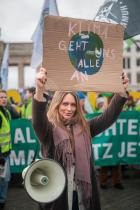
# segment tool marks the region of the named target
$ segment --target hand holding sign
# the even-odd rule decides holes
[[[40,101],[44,101],[43,92],[44,94],[45,88],[45,87],[47,79],[47,70],[45,68],[41,67],[39,70],[39,71],[36,75],[36,93],[34,97],[34,98],[39,100]]]
[[[126,73],[124,71],[122,74],[122,82],[125,89],[126,90],[127,90],[129,83],[129,79]]]
[[[129,83],[129,79],[126,73],[127,72],[123,72],[121,76],[122,83],[124,88],[124,92],[120,92],[119,94],[123,97],[127,97],[126,98],[128,97],[127,90]]]
[[[47,70],[46,69],[41,67],[39,70],[39,71],[36,76],[36,81],[38,89],[39,88],[44,88],[44,86],[47,80]]]

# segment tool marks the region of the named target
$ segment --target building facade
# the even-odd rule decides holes
[[[33,72],[35,73],[35,69],[34,71],[30,66],[31,59],[33,47],[33,43],[9,43],[9,61],[8,80],[8,89],[18,89],[27,87],[34,83],[34,79],[32,75],[34,75]],[[1,41],[0,44],[0,64],[2,61],[2,56],[4,52],[4,47],[5,49],[6,44]],[[28,84],[27,82],[26,80],[28,80]]]
[[[125,50],[124,49],[123,58],[123,67],[124,71],[126,71],[128,75],[130,82],[130,87],[131,91],[140,91],[140,40],[135,40],[134,43],[132,43],[130,47]]]

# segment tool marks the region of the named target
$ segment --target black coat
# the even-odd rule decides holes
[[[41,143],[42,153],[44,157],[54,158],[54,152],[55,148],[53,140],[52,126],[50,122],[48,120],[46,116],[46,102],[40,102],[36,100],[33,100],[33,116],[32,118],[33,126],[38,137]],[[93,137],[100,133],[106,129],[113,124],[121,112],[126,99],[121,97],[119,94],[115,94],[110,104],[104,113],[103,113],[99,116],[89,121],[90,127],[91,136]],[[90,202],[90,207],[86,210],[101,210],[100,202],[97,179],[96,178],[96,174],[94,169],[92,157],[91,156],[90,170],[92,186],[92,198]],[[53,203],[49,204],[40,204],[40,210],[68,210],[67,185],[66,188],[62,195],[55,201]]]

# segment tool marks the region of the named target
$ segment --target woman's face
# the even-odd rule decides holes
[[[61,118],[65,120],[69,120],[75,115],[76,109],[76,102],[74,96],[69,93],[66,95],[65,96],[59,106],[59,111],[58,109],[60,116],[63,117]]]

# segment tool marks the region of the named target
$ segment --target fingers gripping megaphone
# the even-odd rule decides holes
[[[29,196],[34,200],[40,203],[48,203],[52,202],[58,198],[63,192],[65,188],[66,184],[66,176],[64,170],[61,165],[57,162],[51,159],[37,159],[30,165],[24,169],[22,173],[22,177],[24,181],[24,186]]]

